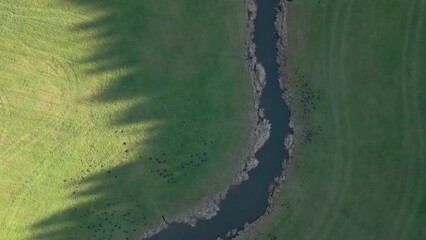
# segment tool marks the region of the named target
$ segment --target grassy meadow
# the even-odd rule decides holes
[[[297,129],[296,134],[299,140],[296,144],[295,156],[287,172],[287,178],[279,197],[276,210],[255,229],[240,239],[285,240],[419,240],[426,239],[426,115],[426,1],[420,0],[409,1],[391,0],[366,1],[344,0],[322,0],[318,1],[298,0],[289,3],[288,29],[289,37],[289,69],[290,79],[295,89]]]
[[[218,191],[231,182],[235,170],[241,165],[246,152],[252,122],[251,99],[251,85],[244,60],[244,1],[140,0],[0,0],[0,240],[41,239],[133,239],[162,221],[161,216],[172,217]]]

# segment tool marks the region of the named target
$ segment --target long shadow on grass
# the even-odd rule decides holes
[[[94,66],[87,74],[116,73],[117,77],[92,100],[99,103],[109,103],[130,101],[134,104],[121,110],[111,124],[116,127],[144,123],[149,127],[142,133],[131,133],[148,135],[148,140],[136,143],[117,143],[129,148],[129,155],[121,165],[111,168],[100,166],[92,166],[102,170],[95,173],[89,168],[86,173],[60,183],[73,189],[70,199],[77,202],[64,210],[58,212],[34,225],[35,239],[133,239],[146,229],[147,219],[161,219],[162,211],[161,206],[165,198],[180,198],[183,194],[173,188],[185,187],[185,180],[217,156],[211,150],[229,144],[227,138],[235,125],[229,124],[239,112],[230,102],[237,85],[230,80],[240,77],[233,75],[232,65],[224,66],[221,61],[230,57],[228,51],[234,43],[226,35],[223,28],[236,29],[239,24],[225,17],[232,16],[232,7],[228,14],[226,4],[236,5],[227,0],[213,1],[202,1],[182,0],[168,1],[154,0],[150,1],[96,0],[66,0],[78,6],[99,13],[99,17],[76,27],[75,31],[96,33],[94,40],[102,43],[93,54],[79,64]],[[220,10],[225,16],[219,20],[214,15]],[[242,60],[242,56],[233,56],[236,62]]]

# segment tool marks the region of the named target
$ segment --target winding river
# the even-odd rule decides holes
[[[226,197],[219,205],[220,209],[217,215],[209,220],[200,220],[194,228],[187,224],[177,223],[171,223],[167,228],[148,239],[153,240],[213,240],[219,237],[223,239],[230,239],[234,236],[225,236],[232,229],[242,230],[245,223],[252,223],[265,213],[268,204],[269,186],[274,182],[274,178],[280,176],[282,169],[282,161],[287,157],[287,152],[283,144],[285,138],[291,131],[288,126],[289,118],[289,111],[282,98],[282,92],[278,80],[278,67],[276,62],[277,50],[276,46],[277,36],[274,24],[278,5],[278,0],[257,0],[258,9],[255,24],[254,41],[256,45],[256,52],[257,60],[264,66],[266,74],[266,85],[261,96],[260,107],[264,109],[265,117],[271,122],[271,128],[270,137],[262,148],[256,153],[256,157],[259,161],[259,165],[249,172],[249,179],[241,184],[230,188]]]

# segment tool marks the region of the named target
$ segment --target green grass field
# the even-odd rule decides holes
[[[419,240],[426,239],[426,88],[426,0],[407,1],[393,0],[364,1],[346,0],[324,0],[318,1],[298,0],[289,3],[289,70],[292,83],[296,86],[307,84],[296,91],[298,103],[297,124],[301,129],[315,129],[320,133],[309,141],[298,142],[294,160],[287,171],[287,180],[280,195],[275,212],[243,239],[284,240]],[[315,100],[300,100],[309,98],[312,92]],[[304,131],[300,130],[295,133],[300,137]]]
[[[244,58],[244,2],[226,0],[206,1],[176,0],[172,1],[150,0],[0,0],[0,240],[29,239],[132,239],[162,221],[161,216],[172,217],[222,189],[232,181],[234,171],[242,164],[247,150],[252,118],[251,102],[252,90]]]

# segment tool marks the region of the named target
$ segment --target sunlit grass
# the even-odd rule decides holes
[[[197,3],[186,0],[172,1],[81,1],[77,0],[15,1],[1,0],[0,5],[0,192],[0,239],[95,239],[102,237],[117,239],[133,238],[161,221],[161,215],[174,216],[229,184],[237,167],[241,165],[248,143],[251,120],[251,86],[243,59],[244,42],[243,37],[243,2],[222,1]],[[167,168],[167,177],[158,174]],[[97,231],[94,226],[102,225],[103,229]]]

